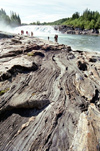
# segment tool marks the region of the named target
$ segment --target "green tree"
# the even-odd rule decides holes
[[[17,13],[11,12],[10,21],[11,19],[11,26],[13,27],[22,25],[21,24],[21,20],[19,16],[20,15],[15,14]]]
[[[6,14],[5,10],[1,9],[0,12],[0,21],[8,25],[10,25],[14,27],[17,26],[21,25],[21,20],[19,16],[20,15],[15,14],[17,13],[11,12],[11,16],[10,17]]]
[[[96,22],[100,16],[99,12],[97,11],[93,13],[93,18]]]
[[[77,12],[72,15],[72,19],[76,19],[80,17],[79,13]]]
[[[40,25],[40,21],[36,21],[38,22],[35,24]]]
[[[1,9],[0,12],[0,21],[3,22],[4,22],[4,23],[9,25],[10,23],[10,19],[8,15],[7,16],[5,10]]]
[[[100,29],[100,15],[95,25],[95,29]]]
[[[94,29],[95,25],[95,20],[92,19],[89,24],[89,29]]]
[[[84,20],[91,20],[92,18],[92,12],[88,9],[86,9],[83,13],[82,17],[83,17]]]

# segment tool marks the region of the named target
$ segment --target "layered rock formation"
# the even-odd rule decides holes
[[[54,29],[59,31],[65,34],[71,34],[84,35],[100,35],[100,31],[97,29],[84,29],[77,27],[76,28],[65,25],[58,25],[54,26]]]
[[[60,45],[56,43],[48,42],[34,37],[30,37],[17,35],[9,38],[0,39],[0,135],[0,151],[84,151],[82,150],[91,151],[100,151],[100,57],[99,53],[93,52],[72,51],[70,46]]]

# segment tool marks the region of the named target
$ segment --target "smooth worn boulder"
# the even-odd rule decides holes
[[[76,73],[75,80],[74,79],[74,84],[76,88],[82,96],[86,98],[87,100],[91,102],[95,95],[95,87],[92,82],[92,81],[85,77],[83,78],[80,74]]]

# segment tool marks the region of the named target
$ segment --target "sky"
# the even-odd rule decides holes
[[[71,17],[73,13],[78,12],[80,13],[80,15],[82,14],[84,10],[88,8],[89,9],[92,11],[99,11],[100,14],[100,0],[65,0],[0,0],[0,7],[4,9],[6,11],[7,15],[10,15],[11,11],[16,12],[20,16],[22,23],[30,23],[40,21],[41,23],[44,22],[50,22],[55,21],[59,19],[70,17]]]

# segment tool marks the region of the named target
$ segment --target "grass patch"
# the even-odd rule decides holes
[[[0,72],[0,75],[2,75],[2,72]]]
[[[36,93],[32,93],[31,96],[34,96],[35,94]]]
[[[8,90],[9,92],[9,88],[8,88],[4,90],[1,90],[0,92],[0,96],[1,96],[7,92]]]
[[[34,56],[34,53],[32,51],[31,53],[27,53],[28,56]]]

